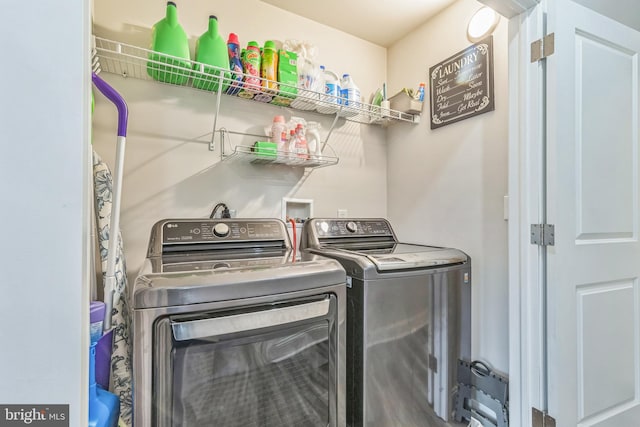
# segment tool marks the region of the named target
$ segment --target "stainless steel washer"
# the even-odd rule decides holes
[[[310,254],[294,257],[284,222],[270,219],[237,219],[217,220],[195,219],[159,221],[152,229],[147,259],[133,287],[134,357],[134,421],[136,427],[197,426],[243,427],[252,426],[328,426],[343,427],[345,423],[345,348],[346,294],[344,269],[334,260]]]
[[[347,272],[347,424],[354,427],[429,427],[454,425],[453,417],[457,362],[458,358],[470,360],[471,300],[469,257],[460,250],[402,243],[397,239],[388,221],[381,219],[311,219],[305,223],[301,244],[302,250],[339,260]]]

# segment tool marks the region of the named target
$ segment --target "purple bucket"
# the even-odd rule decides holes
[[[96,383],[106,390],[109,390],[111,357],[113,336],[113,329],[112,329],[100,338],[96,346],[95,373]]]
[[[102,330],[105,313],[105,303],[98,301],[92,301],[90,305],[91,341],[96,344],[95,367],[95,375],[97,384],[101,386],[104,390],[109,390],[111,356],[113,335],[112,330],[103,335]]]

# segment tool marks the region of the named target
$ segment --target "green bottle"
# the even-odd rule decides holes
[[[188,80],[190,75],[189,69],[191,68],[189,47],[187,35],[182,27],[178,22],[177,13],[177,8],[175,2],[168,2],[166,9],[166,17],[156,23],[152,28],[151,52],[149,56],[150,61],[147,64],[147,72],[154,79],[163,82],[180,85],[184,85]]]
[[[208,30],[201,35],[196,44],[196,63],[193,67],[194,71],[193,76],[193,84],[196,88],[212,91],[218,91],[219,81],[219,77],[222,72],[224,77],[222,91],[226,91],[230,83],[231,75],[229,65],[229,61],[227,44],[218,31],[218,21],[216,16],[210,15]],[[202,68],[200,63],[206,65]]]
[[[261,63],[261,77],[265,80],[262,80],[262,86],[265,91],[270,92],[275,92],[278,88],[277,80],[278,64],[278,55],[275,43],[268,39],[265,43],[262,54]]]

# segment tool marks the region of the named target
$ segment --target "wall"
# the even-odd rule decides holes
[[[395,126],[389,129],[387,150],[388,214],[400,237],[407,241],[460,248],[471,256],[473,277],[472,328],[472,351],[475,358],[486,360],[503,372],[508,372],[508,297],[507,274],[507,223],[504,219],[503,198],[507,193],[508,102],[507,85],[507,21],[503,18],[494,33],[495,111],[484,114],[431,131],[427,104],[424,108],[423,122],[413,127]],[[472,14],[483,5],[473,0],[460,0],[388,49],[388,75],[391,95],[404,86],[416,87],[419,81],[427,81],[429,68],[471,44],[466,38],[466,26]]]
[[[70,404],[70,426],[78,427],[87,425],[89,322],[88,216],[89,206],[88,188],[89,92],[90,12],[87,2],[63,0],[54,4],[29,1],[3,1],[3,12],[10,17],[0,29],[0,39],[13,42],[3,43],[3,53],[19,62],[19,67],[5,68],[0,81],[0,123],[3,153],[0,157],[0,193],[3,203],[0,218],[3,244],[0,248],[0,346],[0,404]],[[46,39],[55,35],[57,49],[46,48]],[[3,410],[0,423],[6,418]]]
[[[281,197],[314,198],[316,216],[335,216],[338,208],[346,208],[351,216],[389,216],[401,238],[408,241],[458,247],[472,255],[474,272],[473,327],[473,351],[476,358],[483,358],[502,371],[508,371],[506,223],[503,218],[503,197],[507,192],[507,23],[503,19],[494,34],[496,110],[431,132],[426,113],[420,125],[397,124],[387,129],[340,122],[331,143],[341,161],[337,165],[308,173],[288,168],[269,169],[219,160],[219,143],[213,153],[207,150],[215,108],[214,97],[207,93],[103,74],[127,99],[131,112],[124,185],[122,223],[129,277],[134,277],[145,254],[150,226],[161,217],[206,217],[215,203],[224,200],[242,216],[279,216]],[[338,73],[348,69],[366,97],[387,78],[391,95],[404,86],[415,86],[426,79],[428,68],[469,45],[465,35],[467,20],[481,5],[474,0],[460,0],[387,50],[256,0],[238,2],[178,3],[179,18],[188,34],[195,37],[204,31],[208,14],[217,14],[222,33],[237,32],[243,45],[251,38],[260,42],[270,38],[307,40],[316,43],[321,62]],[[96,35],[146,47],[150,39],[150,27],[164,15],[164,3],[150,0],[135,2],[96,0],[94,19]],[[223,96],[218,125],[233,131],[256,133],[276,114],[289,111]],[[115,110],[98,96],[94,122],[94,148],[111,162],[115,138]],[[331,124],[328,117],[311,114],[306,117],[321,121],[325,129]],[[231,135],[232,144],[250,144],[253,140]]]
[[[301,170],[283,167],[265,168],[228,161],[220,162],[220,145],[217,139],[215,152],[208,151],[215,109],[215,97],[206,92],[125,78],[102,72],[103,77],[122,93],[131,109],[123,193],[122,225],[129,279],[135,277],[145,253],[151,225],[159,219],[173,217],[206,217],[217,202],[225,202],[242,217],[280,217],[282,197],[309,198],[314,200],[314,215],[319,216],[336,216],[338,207],[347,209],[350,216],[386,216],[386,131],[382,127],[361,125],[340,120],[329,143],[339,158],[339,164],[305,173]],[[386,49],[256,0],[238,1],[178,2],[179,20],[192,38],[192,56],[195,38],[206,30],[208,15],[218,15],[221,32],[225,38],[230,31],[238,33],[242,46],[250,41],[298,39],[316,44],[319,61],[339,73],[349,71],[366,97],[386,80]],[[150,27],[164,15],[164,2],[147,0],[138,2],[95,0],[94,31],[96,35],[144,47],[150,44]],[[276,114],[293,115],[289,110],[223,95],[218,125],[231,131],[260,133]],[[115,147],[115,109],[98,95],[93,123],[94,148],[111,164]],[[309,120],[321,121],[324,137],[331,123],[331,116],[300,113]],[[251,145],[257,138],[231,134],[231,144]]]

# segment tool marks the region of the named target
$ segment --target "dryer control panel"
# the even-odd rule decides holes
[[[348,237],[352,236],[356,237],[379,236],[394,236],[389,224],[386,220],[380,219],[314,219],[315,234],[320,238],[333,237]]]
[[[287,238],[286,231],[282,223],[276,220],[231,220],[209,220],[167,221],[162,226],[162,244],[187,243],[210,243],[220,241],[248,241],[281,240]]]
[[[291,245],[285,223],[278,219],[241,219],[231,218],[229,219],[167,219],[159,221],[152,227],[147,257],[151,258],[169,253],[200,253],[205,251],[228,250],[232,249],[238,253],[249,253],[262,251],[289,250]]]

